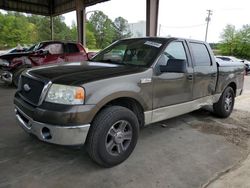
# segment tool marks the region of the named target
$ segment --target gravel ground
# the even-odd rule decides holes
[[[243,155],[243,159],[229,168],[221,172],[216,174],[208,183],[204,185],[204,187],[213,188],[249,188],[250,186],[250,154],[249,156],[250,150],[250,138],[249,140],[250,134],[250,76],[245,77],[244,92],[242,96],[238,97],[236,101],[234,113],[228,118],[221,122],[217,124],[220,128],[215,128],[213,134],[220,134],[225,136],[226,140],[242,148],[246,151]],[[221,123],[223,128],[221,128]],[[204,128],[202,126],[202,131]]]
[[[221,121],[221,119],[213,117],[214,118],[209,118],[212,116],[209,116],[209,112],[205,111],[203,112],[199,112],[199,116],[206,116],[202,118],[198,116],[198,118],[196,122],[192,122],[191,127],[192,127],[204,133],[224,136],[227,141],[234,144],[247,150],[248,149],[247,142],[247,141],[250,136],[250,126],[249,128],[250,122],[249,113],[244,111],[236,110],[235,110],[232,115],[228,118]]]

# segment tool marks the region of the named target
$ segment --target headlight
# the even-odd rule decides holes
[[[9,62],[8,61],[4,59],[0,59],[0,65],[8,67],[6,66],[9,66]]]
[[[53,84],[50,88],[47,94],[45,101],[55,103],[73,105],[78,104],[82,104],[84,103],[85,93],[83,88],[82,87],[70,86],[65,85]]]

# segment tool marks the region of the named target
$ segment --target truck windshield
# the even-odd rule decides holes
[[[122,40],[115,43],[105,49],[92,58],[91,61],[103,62],[108,63],[129,65],[142,66],[148,66],[152,64],[154,60],[162,49],[163,45],[162,41],[159,39],[150,39],[144,38],[146,39],[136,39]]]

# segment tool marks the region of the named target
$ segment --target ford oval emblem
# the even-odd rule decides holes
[[[26,92],[30,91],[31,89],[31,88],[28,84],[24,84],[24,86],[23,87]]]

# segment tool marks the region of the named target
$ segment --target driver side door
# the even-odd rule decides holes
[[[180,40],[174,41],[168,44],[164,51],[161,55],[155,67],[155,73],[153,77],[153,109],[163,109],[169,106],[178,104],[192,100],[193,80],[193,69],[191,63],[190,58],[185,41]],[[159,69],[160,65],[166,65],[169,59],[184,60],[187,64],[187,68],[185,73],[167,72],[161,72]],[[152,116],[157,116],[157,113]]]

